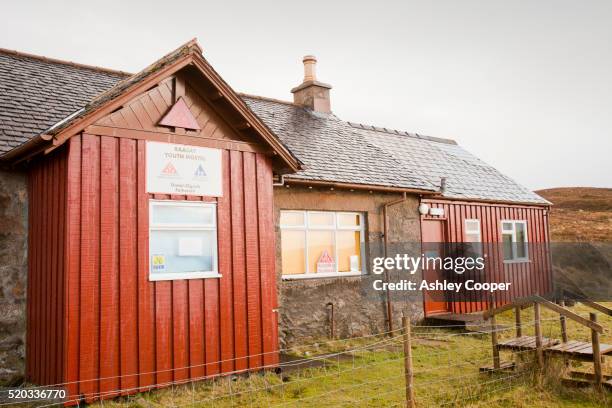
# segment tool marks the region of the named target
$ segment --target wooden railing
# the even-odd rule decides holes
[[[584,326],[588,327],[591,331],[591,342],[592,346],[595,381],[599,387],[603,382],[602,363],[599,336],[604,330],[603,326],[599,324],[595,313],[589,313],[591,318],[587,319],[565,308],[563,303],[559,305],[536,295],[515,300],[513,303],[495,308],[491,308],[483,313],[484,319],[491,322],[491,332],[493,351],[493,364],[495,369],[501,368],[496,325],[496,315],[511,310],[515,310],[516,337],[522,337],[521,310],[530,306],[534,306],[535,349],[539,368],[543,369],[545,364],[541,322],[541,307],[546,308],[560,315],[561,333],[563,344],[568,342],[566,319],[570,319]],[[606,314],[612,316],[612,310],[601,304],[585,300],[577,300],[596,310]],[[490,300],[491,305],[495,304]]]

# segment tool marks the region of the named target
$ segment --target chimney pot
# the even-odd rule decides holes
[[[294,95],[294,103],[305,107],[317,112],[331,113],[329,91],[332,86],[318,81],[316,77],[316,66],[317,60],[315,56],[311,55],[307,55],[303,57],[304,73],[303,83],[291,90]]]
[[[317,60],[315,56],[311,55],[307,55],[303,57],[304,71],[304,78],[303,82],[316,81],[316,66]]]

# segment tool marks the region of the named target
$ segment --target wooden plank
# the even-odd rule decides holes
[[[223,170],[223,187],[224,195],[218,199],[218,245],[219,271],[222,276],[219,282],[219,327],[220,333],[219,340],[220,344],[221,372],[234,371],[234,342],[233,297],[232,285],[233,279],[231,241],[232,237],[231,222],[231,177],[229,152],[224,150],[222,154]],[[211,323],[207,328],[206,338],[207,342],[207,361],[212,350],[211,337],[214,333],[215,326]],[[206,301],[210,302],[210,289],[207,281]],[[207,308],[207,323],[211,317],[210,312]]]
[[[270,161],[264,156],[259,153],[256,157],[257,189],[257,197],[259,241],[261,296],[261,311],[263,324],[262,331],[263,366],[269,367],[278,363],[278,328],[276,280],[275,261],[276,257],[273,206],[273,196],[272,173]]]
[[[49,262],[48,271],[50,280],[49,291],[46,296],[47,298],[47,308],[50,318],[49,330],[47,335],[48,353],[47,361],[48,363],[48,383],[53,384],[58,381],[55,375],[58,364],[57,343],[58,339],[57,332],[57,325],[58,317],[56,313],[58,301],[57,294],[57,284],[59,274],[58,255],[59,249],[58,244],[59,196],[59,185],[58,183],[61,179],[58,156],[58,152],[47,160],[52,176],[47,185],[47,200],[51,200],[45,205],[51,209],[51,217],[46,220],[46,224],[51,236],[51,241],[49,244],[51,251],[49,258]]]
[[[603,333],[603,327],[596,323],[582,317],[558,305],[536,295],[536,302],[549,309],[565,316],[573,320],[598,332],[599,333]]]
[[[243,153],[245,228],[246,285],[247,297],[248,341],[249,368],[260,367],[262,363],[262,329],[261,306],[260,271],[259,262],[259,245],[257,195],[255,154],[250,153]]]
[[[496,308],[487,310],[483,312],[483,316],[484,320],[488,320],[492,315],[502,313],[513,309],[517,306],[525,306],[533,303],[538,299],[534,296],[530,296],[524,298],[516,299],[512,302]]]
[[[591,343],[592,341],[591,351],[593,358],[594,371],[595,383],[597,387],[601,387],[603,382],[602,359],[599,334],[596,330],[592,329],[591,332]],[[590,313],[590,319],[593,323],[597,323],[597,317],[596,313]]]
[[[49,380],[47,376],[48,372],[49,352],[48,348],[49,318],[49,308],[47,304],[47,300],[49,292],[48,282],[49,278],[48,268],[51,252],[49,248],[50,242],[48,223],[43,221],[49,220],[51,216],[50,211],[52,207],[48,202],[49,198],[49,191],[48,184],[52,176],[47,165],[43,164],[42,167],[43,174],[42,181],[41,198],[43,223],[41,234],[41,261],[40,269],[41,289],[39,301],[40,315],[42,317],[40,333],[40,379],[42,384],[50,384]]]
[[[59,190],[60,204],[58,220],[59,230],[58,242],[60,242],[58,257],[58,261],[60,274],[58,278],[58,297],[60,300],[57,305],[58,311],[58,339],[56,352],[58,356],[58,366],[56,383],[61,383],[65,382],[64,370],[66,357],[65,352],[65,344],[66,340],[65,333],[65,306],[67,298],[65,290],[66,272],[65,250],[66,244],[66,201],[67,149],[61,149],[61,176],[59,179]]]
[[[119,229],[118,225],[119,207],[118,187],[119,183],[118,158],[118,140],[110,137],[101,137],[101,204],[100,233],[103,238],[100,242],[100,261],[104,271],[104,276],[100,281],[100,377],[104,378],[100,383],[100,391],[104,393],[119,389],[120,362],[119,357],[120,350],[119,345],[120,332],[119,331]],[[111,397],[117,395],[114,393],[107,396]]]
[[[221,312],[220,313],[219,291],[220,279],[205,279],[203,283],[204,285],[204,312],[205,332],[204,336],[205,348],[206,376],[212,376],[218,374],[222,368],[219,362],[222,357],[222,348],[226,353],[231,354],[233,349],[228,346],[222,346],[227,342],[226,338],[221,337],[224,330],[221,330],[220,318]],[[223,326],[226,332],[231,325],[231,321],[226,321]],[[227,279],[224,274],[221,279]],[[227,365],[232,365],[230,360]],[[227,315],[226,311],[223,315]]]
[[[144,140],[139,140],[136,147],[137,179],[136,185],[137,193],[137,269],[138,293],[138,333],[139,383],[141,390],[147,389],[156,382],[154,371],[156,362],[155,353],[155,303],[154,282],[149,281],[149,250],[148,246],[149,228],[149,196],[146,192],[146,144]]]
[[[156,371],[157,373],[156,384],[167,384],[173,380],[172,361],[172,354],[173,350],[172,341],[172,285],[171,281],[159,281],[155,283],[155,295],[156,337]]]
[[[65,354],[66,362],[64,376],[64,381],[68,382],[66,389],[68,399],[73,398],[78,395],[79,386],[76,382],[79,377],[79,343],[80,323],[79,319],[80,299],[80,273],[81,195],[81,136],[77,135],[69,139],[68,144],[67,173],[67,192],[66,199],[67,203],[65,227],[67,235],[65,249],[66,274],[65,287],[66,296],[65,307],[65,337],[66,341]]]
[[[119,246],[120,294],[120,328],[121,340],[120,345],[121,385],[121,389],[132,389],[138,386],[138,307],[137,266],[136,259],[137,247],[136,243],[137,233],[136,178],[136,141],[127,139],[120,139],[119,144],[119,231],[120,235]]]
[[[187,284],[186,280],[172,280],[172,287],[173,341],[173,358],[174,380],[179,382],[188,378],[190,369],[184,368],[189,366],[189,358],[188,319],[189,315],[188,308],[188,297]]]
[[[609,308],[601,304],[591,301],[585,299],[583,300],[577,300],[581,303],[609,316],[612,316],[612,309]]]
[[[88,132],[107,136],[143,140],[148,140],[189,145],[222,149],[245,151],[245,152],[270,153],[270,150],[260,145],[252,143],[236,140],[229,140],[206,135],[202,132],[199,134],[186,134],[184,135],[162,130],[165,128],[155,128],[155,130],[136,130],[115,126],[108,126],[92,125],[87,127]]]
[[[100,139],[95,135],[84,134],[82,150],[83,158],[81,170],[82,174],[81,239],[81,276],[80,339],[81,344],[80,351],[80,393],[88,395],[99,391],[99,356],[98,352],[99,326],[99,251],[100,233],[99,229],[100,213],[100,172]],[[91,397],[85,399],[91,402]]]
[[[204,280],[188,280],[188,293],[189,333],[189,367],[190,365],[189,376],[192,378],[201,378],[205,376],[205,365],[204,322]]]
[[[248,368],[248,362],[246,358],[248,350],[247,339],[248,341],[246,283],[245,256],[244,206],[243,165],[241,152],[234,151],[230,151],[231,197],[231,222],[232,250],[232,262],[234,326],[235,369],[239,371]]]

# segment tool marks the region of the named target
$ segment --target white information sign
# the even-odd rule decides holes
[[[146,154],[147,192],[152,193],[189,195],[208,196],[222,196],[222,175],[221,150],[193,146],[147,141],[146,146]]]

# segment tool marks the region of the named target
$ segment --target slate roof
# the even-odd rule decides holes
[[[316,113],[296,105],[254,96],[242,95],[245,102],[282,140],[304,164],[304,170],[286,177],[290,179],[315,180],[438,190],[443,176],[447,178],[444,197],[460,199],[472,199],[539,204],[550,204],[549,202],[522,186],[459,146],[455,141],[342,121],[333,114]]]
[[[3,154],[47,129],[52,125],[68,116],[84,106],[97,95],[107,90],[128,74],[113,71],[43,58],[0,49],[0,154]]]
[[[438,191],[441,177],[447,177],[447,187],[444,196],[449,198],[474,199],[541,204],[550,203],[513,181],[466,151],[453,141],[346,122],[331,114],[320,114],[288,102],[241,94],[245,103],[276,135],[304,165],[302,170],[286,177],[295,179]],[[75,118],[116,95],[133,83],[129,74],[23,54],[0,49],[0,156],[44,131],[56,131]],[[185,51],[180,49],[161,62],[165,63]]]

